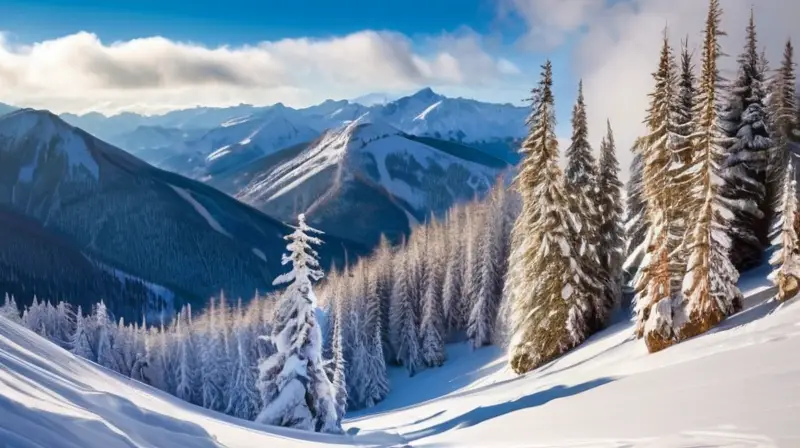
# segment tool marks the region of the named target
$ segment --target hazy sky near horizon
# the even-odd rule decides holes
[[[352,98],[373,92],[408,93],[427,85],[446,95],[520,104],[539,78],[540,66],[547,57],[553,59],[560,138],[568,138],[570,113],[578,80],[584,79],[592,142],[599,141],[607,117],[612,121],[623,154],[640,131],[663,28],[667,25],[675,46],[687,35],[693,48],[700,39],[708,2],[701,0],[435,0],[376,1],[368,0],[269,0],[265,1],[153,0],[4,0],[0,7],[0,102],[64,112],[100,111],[107,114],[123,111],[154,113],[197,105],[220,106],[242,103],[306,106],[328,99]],[[740,52],[749,10],[754,3],[760,40],[774,66],[778,62],[786,39],[791,37],[800,45],[800,0],[722,0],[724,29],[730,34],[722,41],[725,52],[734,56]],[[735,67],[735,56],[724,61],[728,69]]]

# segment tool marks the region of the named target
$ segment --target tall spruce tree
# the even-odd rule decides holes
[[[782,206],[782,192],[785,170],[789,163],[792,142],[800,142],[800,115],[796,114],[795,110],[799,111],[797,98],[795,65],[794,60],[794,49],[790,39],[785,46],[781,66],[773,76],[769,85],[768,108],[769,128],[773,143],[768,170],[767,199],[771,206],[773,219],[780,214],[780,210]]]
[[[744,52],[738,58],[739,67],[737,76],[730,89],[723,124],[723,128],[730,139],[724,164],[724,175],[728,178],[723,191],[736,216],[731,222],[732,243],[730,256],[735,266],[742,270],[758,264],[768,243],[769,216],[770,208],[766,196],[768,157],[772,144],[767,127],[765,74],[758,48],[754,14],[751,9]]]
[[[769,278],[778,288],[777,300],[783,301],[793,298],[800,290],[800,244],[794,224],[797,211],[797,195],[794,168],[791,163],[785,172],[780,213],[777,217],[774,227],[777,232],[773,240],[773,244],[776,248],[770,260],[770,264],[773,268]]]
[[[579,84],[577,99],[572,111],[572,133],[571,144],[566,151],[567,163],[565,173],[565,185],[572,211],[573,219],[569,223],[580,236],[581,244],[579,252],[582,269],[594,277],[599,278],[605,276],[599,261],[598,247],[601,241],[599,231],[600,219],[596,164],[588,138],[588,126],[586,108],[582,80]],[[596,330],[604,326],[609,316],[609,309],[602,290],[597,289],[590,295],[593,299],[590,322],[591,327]],[[588,285],[584,285],[584,289],[591,289]],[[607,278],[602,282],[607,284]]]
[[[645,239],[646,251],[635,284],[636,335],[641,337],[653,331],[671,334],[671,327],[662,324],[645,326],[654,314],[654,308],[669,308],[675,293],[672,288],[669,271],[670,246],[669,241],[669,230],[676,199],[672,193],[673,185],[672,180],[667,174],[675,151],[677,119],[676,106],[678,97],[674,57],[665,30],[658,67],[654,73],[655,87],[650,96],[650,104],[646,118],[647,134],[640,139],[639,146],[643,162],[643,184],[647,208],[648,233]]]
[[[723,196],[721,189],[725,185],[722,166],[726,148],[730,141],[722,128],[723,121],[721,80],[717,64],[721,51],[718,39],[724,34],[720,28],[721,8],[718,0],[710,0],[703,45],[702,70],[697,97],[695,102],[694,123],[695,152],[690,180],[692,199],[693,226],[688,233],[686,247],[689,254],[686,272],[683,282],[683,300],[679,308],[659,309],[659,316],[670,321],[674,331],[674,338],[653,332],[647,344],[651,352],[664,348],[678,341],[704,333],[726,317],[741,308],[741,294],[737,288],[738,273],[729,258],[731,239],[728,233],[733,214]]]
[[[395,268],[394,283],[391,300],[390,317],[390,338],[395,356],[395,361],[400,365],[404,366],[411,376],[415,375],[421,364],[417,323],[417,318],[413,303],[409,253],[396,254],[397,263]]]
[[[623,208],[621,201],[621,192],[622,184],[618,178],[619,166],[616,156],[616,146],[610,121],[607,124],[607,132],[601,143],[600,157],[598,163],[598,204],[600,220],[599,233],[600,239],[598,253],[600,257],[601,267],[606,274],[605,297],[605,311],[607,315],[620,302],[621,292],[624,234],[622,226]]]
[[[625,283],[630,283],[637,275],[646,251],[645,240],[648,232],[647,213],[647,202],[645,198],[643,180],[643,158],[638,148],[640,139],[638,139],[631,149],[633,156],[630,167],[630,177],[626,186],[625,241],[625,250],[626,258],[623,265],[623,269],[625,277]]]
[[[260,363],[258,385],[264,407],[255,420],[261,423],[322,432],[341,433],[333,387],[325,372],[321,353],[322,337],[315,313],[316,299],[313,289],[312,282],[320,279],[324,275],[319,269],[316,251],[310,246],[321,244],[320,239],[310,234],[321,232],[308,226],[305,221],[305,217],[302,213],[298,218],[298,225],[292,233],[286,236],[288,255],[284,255],[282,264],[292,263],[292,271],[275,278],[273,285],[289,284],[282,297],[270,339],[278,352]]]
[[[522,198],[522,210],[513,230],[513,248],[508,279],[506,286],[511,308],[511,339],[509,349],[509,364],[517,374],[525,373],[549,361],[582,342],[591,330],[592,306],[586,290],[582,289],[585,281],[591,280],[581,268],[580,255],[577,248],[582,242],[572,229],[569,200],[564,188],[564,176],[558,165],[558,145],[555,133],[555,106],[552,88],[553,82],[551,61],[547,61],[543,67],[542,78],[537,88],[533,89],[532,110],[528,119],[529,133],[520,150],[523,157],[515,183]]]

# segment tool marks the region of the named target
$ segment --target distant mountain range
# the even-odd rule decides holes
[[[311,223],[336,235],[371,246],[376,245],[382,233],[395,241],[408,234],[412,225],[425,220],[432,213],[440,216],[455,203],[483,196],[510,165],[505,161],[476,149],[458,143],[406,134],[376,117],[371,112],[338,128],[327,131],[317,140],[309,144],[300,144],[269,154],[235,169],[207,176],[205,182],[281,220],[287,220],[301,211],[309,215]]]
[[[282,237],[290,230],[286,225],[205,184],[153,167],[122,150],[72,126],[49,112],[24,109],[0,116],[0,288],[16,294],[23,302],[31,300],[34,294],[54,300],[65,299],[78,304],[89,304],[104,298],[116,312],[132,317],[176,306],[175,301],[204,303],[210,297],[223,291],[230,297],[250,298],[258,290],[270,290],[273,278],[285,270],[279,259],[286,246]],[[366,247],[327,234],[321,253],[323,265],[365,252]]]

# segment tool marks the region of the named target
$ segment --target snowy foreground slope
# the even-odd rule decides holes
[[[448,347],[450,359],[443,368],[424,371],[410,380],[398,371],[392,372],[393,389],[387,400],[365,414],[351,416],[345,425],[354,436],[326,436],[260,426],[208,412],[79,360],[22,328],[0,318],[0,446],[21,447],[267,447],[319,446],[328,444],[393,447],[413,446],[501,447],[800,447],[800,300],[779,306],[767,300],[772,292],[758,277],[741,282],[747,295],[746,308],[711,333],[650,356],[642,343],[631,338],[631,324],[625,319],[592,338],[578,350],[521,378],[507,371],[499,349],[490,347],[473,352],[461,345]]]

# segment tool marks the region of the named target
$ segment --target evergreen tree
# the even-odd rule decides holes
[[[4,303],[2,307],[0,307],[0,316],[4,317],[9,320],[16,323],[21,323],[22,321],[19,311],[19,309],[14,297],[6,293],[4,299]]]
[[[424,287],[424,291],[422,307],[422,315],[420,331],[420,352],[421,360],[427,367],[439,367],[444,364],[445,356],[445,352],[443,338],[440,332],[444,326],[443,323],[441,303],[437,295],[437,290],[438,266],[431,265],[433,272],[428,273]]]
[[[781,66],[773,77],[769,85],[770,89],[768,100],[768,117],[769,129],[773,142],[773,146],[770,156],[767,187],[767,200],[771,206],[770,216],[774,218],[780,214],[782,206],[782,193],[785,170],[789,163],[792,141],[800,141],[800,117],[794,113],[798,106],[796,86],[796,78],[793,46],[791,41],[786,42]]]
[[[739,67],[737,77],[730,89],[722,127],[731,141],[727,146],[724,174],[727,180],[722,194],[728,198],[735,216],[731,223],[731,257],[734,265],[741,269],[752,267],[761,261],[764,249],[767,245],[769,224],[767,220],[770,209],[766,196],[768,157],[772,144],[766,125],[767,119],[765,107],[766,90],[764,68],[758,51],[754,14],[751,9],[745,49],[738,59]]]
[[[599,233],[600,238],[598,253],[600,257],[601,268],[605,273],[606,280],[605,293],[605,307],[604,312],[607,316],[615,306],[620,303],[621,293],[623,255],[624,231],[622,227],[623,209],[621,201],[621,192],[622,184],[618,178],[619,166],[616,156],[616,146],[610,122],[607,122],[607,132],[601,143],[600,157],[598,163],[598,204],[600,220]]]
[[[176,386],[176,397],[188,402],[199,404],[194,400],[198,395],[198,388],[199,382],[195,348],[189,335],[189,319],[185,307],[179,314],[176,325],[176,338],[179,345],[179,357],[176,370],[174,371]]]
[[[781,212],[777,217],[774,228],[777,232],[773,240],[773,245],[777,247],[770,260],[773,270],[768,278],[779,288],[777,296],[778,300],[783,301],[793,298],[800,290],[800,245],[798,239],[797,230],[794,225],[797,212],[797,201],[796,182],[794,178],[794,169],[790,163],[789,168],[785,171]]]
[[[688,235],[687,248],[689,255],[686,273],[683,283],[683,301],[680,307],[659,308],[658,318],[671,323],[674,335],[672,339],[661,333],[647,342],[651,353],[679,341],[704,333],[729,315],[741,309],[741,294],[736,285],[738,273],[730,261],[729,254],[731,240],[728,235],[729,221],[733,215],[722,195],[721,188],[724,184],[721,165],[725,154],[724,149],[729,142],[722,127],[722,121],[720,77],[717,62],[721,54],[718,37],[725,34],[719,28],[722,11],[718,0],[710,0],[710,4],[704,39],[702,69],[694,116],[695,140],[695,152],[690,180],[693,206],[690,210],[696,218]]]
[[[558,148],[555,133],[555,108],[552,87],[552,64],[548,61],[543,67],[542,78],[537,88],[533,90],[532,112],[528,120],[530,131],[521,148],[523,156],[519,173],[515,181],[522,198],[522,210],[513,230],[513,251],[511,255],[508,280],[506,284],[511,308],[511,338],[509,350],[509,362],[512,369],[519,374],[527,372],[549,361],[582,342],[590,331],[593,310],[587,291],[582,289],[583,283],[590,279],[582,270],[577,245],[581,244],[578,235],[573,232],[570,223],[570,211],[562,172],[558,166]]]
[[[646,251],[645,240],[648,232],[647,215],[647,202],[645,198],[643,180],[643,158],[638,148],[639,142],[638,139],[631,150],[634,155],[630,167],[630,177],[626,187],[627,191],[626,196],[625,243],[625,254],[627,254],[623,267],[626,277],[624,282],[629,283],[637,275]]]
[[[342,296],[335,296],[334,312],[335,314],[332,347],[332,360],[331,358],[332,372],[331,379],[336,407],[337,419],[340,424],[345,413],[348,399],[345,372],[345,364],[343,343],[342,302]]]
[[[374,262],[377,281],[377,292],[380,304],[381,324],[381,340],[383,345],[382,350],[386,359],[392,359],[392,350],[389,341],[389,315],[391,294],[393,282],[393,259],[392,261],[393,253],[391,245],[388,239],[382,233],[374,258]]]
[[[507,242],[505,233],[507,217],[506,212],[505,189],[501,182],[493,189],[488,201],[488,211],[480,242],[482,246],[480,251],[481,257],[478,264],[480,269],[480,286],[477,300],[470,313],[467,330],[467,336],[473,348],[478,348],[492,343],[494,339],[495,322],[502,297],[502,291],[507,264],[508,252]]]
[[[592,277],[601,279],[603,284],[609,282],[601,268],[597,249],[600,243],[599,227],[600,223],[596,163],[588,138],[588,125],[582,80],[579,84],[577,100],[573,108],[571,145],[566,151],[567,161],[565,180],[566,191],[570,200],[572,219],[568,222],[580,236],[579,252],[582,269]],[[593,303],[591,312],[590,325],[593,330],[601,329],[609,318],[609,310],[601,290],[595,288],[590,295]],[[592,290],[593,286],[586,284],[582,288]]]
[[[667,173],[675,153],[675,145],[679,138],[676,134],[677,122],[676,106],[677,102],[675,63],[665,29],[658,69],[653,74],[655,85],[654,91],[649,95],[651,100],[646,121],[648,134],[640,139],[638,148],[641,152],[643,161],[643,184],[647,207],[648,232],[645,240],[646,252],[635,282],[636,299],[636,335],[641,337],[652,331],[665,332],[669,333],[670,329],[651,326],[645,327],[656,307],[663,301],[668,305],[679,292],[674,290],[669,271],[669,260],[672,247],[670,243],[670,226],[673,222],[672,214],[678,206],[677,199],[673,194],[674,185]]]
[[[84,318],[81,307],[79,306],[76,313],[76,322],[75,331],[72,338],[70,351],[75,355],[91,361],[95,360],[94,359],[93,353],[89,344],[89,337],[86,331],[84,320]]]
[[[97,364],[114,371],[118,371],[114,355],[112,351],[111,334],[111,329],[112,325],[105,305],[102,300],[95,308],[96,348]]]
[[[288,255],[284,255],[282,264],[292,263],[293,270],[276,278],[273,285],[289,284],[282,297],[271,339],[277,350],[273,356],[262,361],[259,366],[258,388],[265,406],[255,420],[261,423],[324,432],[341,433],[333,387],[324,370],[322,355],[322,335],[315,315],[316,299],[311,283],[322,277],[316,253],[310,246],[321,244],[320,239],[309,234],[321,232],[308,226],[305,221],[305,217],[302,213],[298,218],[298,225],[292,233],[286,236]]]
[[[229,396],[225,413],[246,420],[253,420],[261,409],[260,397],[256,388],[257,372],[255,366],[254,352],[252,354],[252,334],[245,324],[241,300],[239,300],[236,307],[235,333],[237,349],[237,359],[234,365],[231,387],[231,392]]]
[[[466,269],[465,263],[464,230],[463,221],[464,212],[463,207],[457,206],[448,213],[447,222],[447,236],[448,258],[446,263],[442,297],[443,316],[446,330],[446,339],[452,341],[459,331],[463,330],[466,324],[466,311],[463,306],[466,293],[464,274]]]
[[[225,404],[223,390],[223,377],[225,373],[223,369],[225,354],[224,340],[219,327],[220,314],[217,310],[218,306],[212,297],[207,308],[205,321],[206,325],[201,357],[203,368],[201,378],[201,401],[204,408],[219,411],[224,410]]]
[[[365,407],[372,407],[388,395],[389,387],[384,356],[382,352],[380,302],[378,295],[378,286],[376,273],[365,265],[363,269],[362,282],[364,306],[364,328],[361,335],[363,339],[362,344],[365,350],[364,366],[366,378],[363,397]],[[426,279],[434,277],[429,274]]]
[[[421,361],[420,357],[418,332],[416,324],[417,318],[414,311],[410,280],[409,257],[408,253],[396,254],[397,265],[395,270],[390,313],[390,337],[396,362],[406,368],[412,377],[419,368]]]

